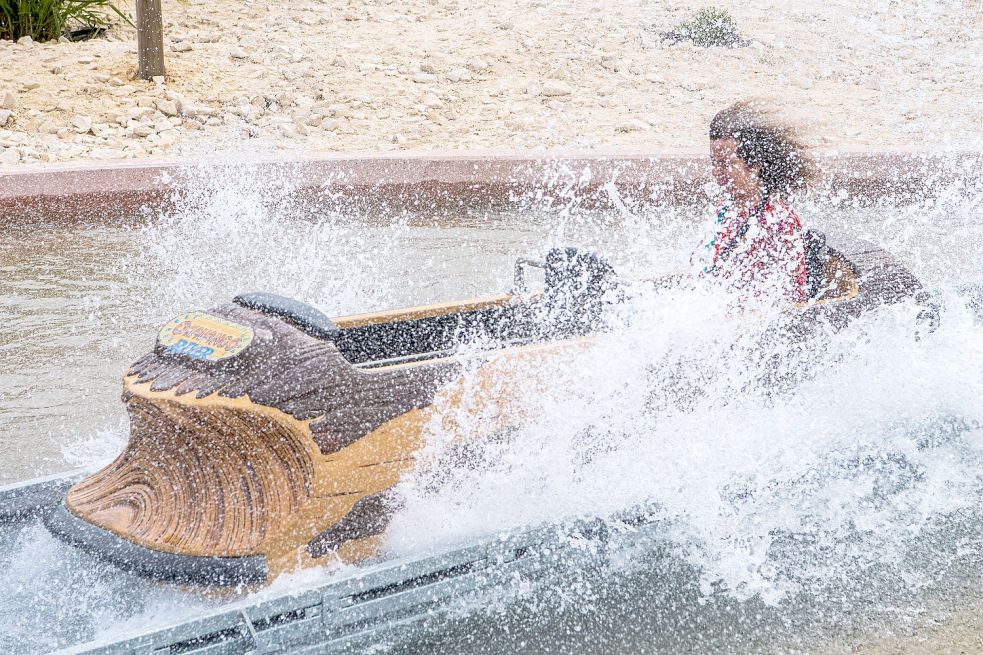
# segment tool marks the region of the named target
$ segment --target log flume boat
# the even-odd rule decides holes
[[[177,316],[160,330],[153,350],[134,363],[123,378],[123,397],[131,423],[128,445],[113,463],[71,486],[63,501],[44,516],[52,533],[121,567],[159,580],[220,586],[265,583],[285,571],[339,559],[354,563],[374,556],[393,512],[391,489],[412,466],[437,406],[462,405],[459,380],[466,364],[458,347],[463,335],[482,338],[485,349],[467,352],[472,388],[467,407],[498,406],[482,430],[490,434],[509,428],[510,366],[520,361],[532,365],[586,341],[603,326],[603,313],[615,277],[612,268],[593,254],[569,248],[552,250],[542,263],[523,259],[516,264],[517,284],[531,265],[545,270],[543,291],[330,319],[309,305],[273,294],[245,293],[226,304]],[[924,293],[917,278],[886,252],[862,242],[829,247],[820,233],[810,233],[807,257],[812,301],[795,309],[805,322],[822,318],[835,326],[877,306],[915,298]]]

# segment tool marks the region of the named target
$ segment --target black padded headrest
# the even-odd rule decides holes
[[[338,335],[340,331],[327,316],[315,308],[305,303],[289,298],[275,294],[263,292],[251,292],[237,295],[233,298],[233,302],[243,307],[281,318],[301,330],[314,337],[329,340]]]
[[[545,284],[544,289],[546,304],[550,312],[550,323],[563,333],[582,334],[599,328],[607,292],[616,286],[615,269],[595,253],[571,247],[553,249],[547,253],[545,260]]]
[[[545,288],[547,293],[563,288],[573,292],[582,301],[590,299],[597,300],[610,288],[614,277],[614,269],[594,252],[580,250],[574,247],[550,249],[545,258]]]

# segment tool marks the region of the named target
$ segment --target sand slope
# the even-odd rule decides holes
[[[106,38],[83,43],[0,44],[0,164],[206,152],[218,145],[251,140],[248,147],[321,151],[472,148],[704,147],[705,126],[715,110],[738,98],[753,95],[773,96],[807,122],[816,145],[905,145],[963,147],[980,144],[983,131],[983,61],[974,27],[983,20],[982,2],[826,2],[750,0],[715,3],[730,10],[750,47],[735,49],[669,45],[659,35],[692,15],[692,3],[633,0],[623,2],[470,0],[347,3],[335,0],[280,3],[222,0],[164,1],[168,77],[163,84],[132,79],[136,62],[134,29],[117,25]]]

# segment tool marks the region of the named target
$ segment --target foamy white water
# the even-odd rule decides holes
[[[862,209],[825,200],[802,204],[806,222],[885,245],[937,290],[946,307],[940,329],[922,340],[914,339],[914,306],[901,305],[868,315],[846,330],[801,347],[774,340],[774,323],[725,321],[721,299],[694,291],[653,293],[642,288],[618,312],[620,327],[583,352],[551,363],[547,371],[514,371],[519,384],[531,380],[520,409],[530,420],[511,436],[478,449],[458,468],[436,480],[422,473],[400,485],[405,502],[386,543],[392,555],[415,555],[501,532],[580,515],[608,516],[643,503],[664,522],[672,562],[688,604],[751,608],[740,621],[752,621],[756,611],[788,624],[804,596],[848,615],[912,614],[905,595],[951,584],[937,565],[950,552],[978,549],[976,513],[983,478],[983,331],[963,289],[983,282],[983,268],[976,251],[983,229],[973,218],[981,193],[963,189],[905,209]],[[331,203],[302,209],[291,203],[289,180],[258,179],[246,169],[234,179],[200,179],[172,212],[132,234],[122,258],[91,274],[113,279],[84,298],[93,316],[79,331],[120,341],[127,357],[152,343],[154,327],[181,310],[206,308],[244,290],[269,290],[305,300],[332,314],[473,296],[509,288],[512,260],[562,243],[595,246],[632,278],[671,270],[685,260],[697,229],[692,211],[664,208],[604,213],[578,211],[575,201],[547,208],[532,203],[509,214],[475,213],[445,218],[443,226],[410,214],[383,217],[354,214]],[[37,525],[3,535],[0,584],[15,591],[0,601],[0,646],[16,652],[40,652],[71,642],[190,616],[214,602],[121,575],[57,542]],[[494,599],[455,608],[469,618],[496,611],[548,634],[551,620],[526,617],[562,588],[566,611],[615,617],[644,594],[634,582],[665,570],[653,560],[653,546],[634,552],[628,539],[614,568],[590,578],[576,576],[579,558],[556,561],[556,581],[543,589],[504,590]],[[114,394],[94,412],[102,429],[87,427],[58,444],[66,467],[97,462],[121,448],[125,434]],[[435,424],[427,456],[440,457],[455,441]],[[276,582],[275,590],[294,588],[338,573],[326,570]],[[631,637],[636,649],[654,648],[664,637],[649,629]],[[678,627],[706,652],[727,648]],[[507,635],[469,648],[477,652],[506,648]],[[666,609],[651,605],[649,616],[665,616]],[[609,632],[627,629],[611,618]],[[789,383],[776,393],[774,379]]]

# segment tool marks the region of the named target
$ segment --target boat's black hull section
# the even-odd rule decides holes
[[[127,571],[167,582],[227,586],[253,584],[265,581],[269,572],[265,556],[211,557],[181,555],[155,550],[138,545],[77,517],[62,502],[44,516],[44,523],[51,532],[68,543],[94,555],[107,562]]]

